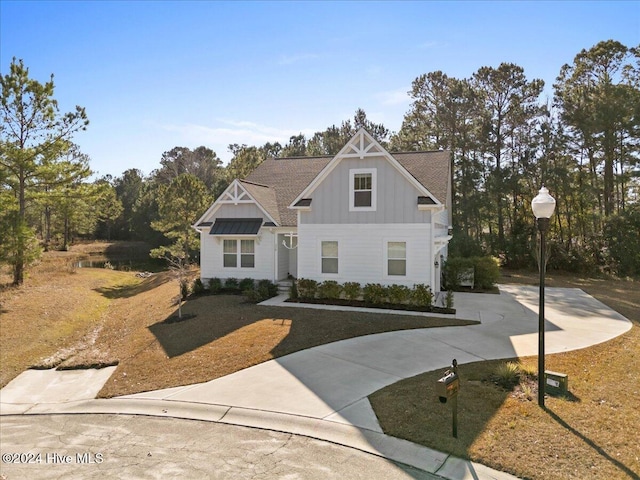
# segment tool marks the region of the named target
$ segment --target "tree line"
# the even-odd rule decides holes
[[[2,77],[2,121],[0,169],[0,260],[13,265],[15,283],[21,283],[24,266],[37,256],[39,248],[65,248],[77,236],[125,240],[142,240],[158,248],[156,255],[181,253],[181,259],[197,252],[197,236],[190,226],[235,178],[243,178],[268,157],[335,155],[361,126],[365,128],[389,151],[448,150],[452,152],[453,219],[454,237],[450,245],[451,254],[460,256],[497,255],[506,267],[534,266],[536,230],[529,203],[543,183],[558,201],[550,232],[550,268],[587,272],[605,269],[619,275],[640,276],[640,49],[610,39],[577,53],[572,64],[563,65],[553,85],[553,99],[543,99],[544,81],[527,77],[522,67],[509,63],[480,68],[468,78],[454,78],[439,70],[421,75],[412,82],[410,107],[397,133],[369,120],[361,108],[352,118],[309,136],[293,135],[284,146],[277,142],[256,146],[229,144],[232,160],[225,166],[214,151],[204,146],[193,149],[178,146],[162,154],[158,168],[146,176],[139,170],[131,168],[118,177],[107,176],[90,182],[89,160],[72,142],[73,134],[89,124],[83,108],[61,115],[53,98],[53,81],[42,84],[30,79],[26,67],[14,58],[10,73]]]

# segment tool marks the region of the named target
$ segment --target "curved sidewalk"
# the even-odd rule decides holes
[[[360,449],[451,479],[474,478],[513,478],[508,475],[401,440],[383,434],[367,399],[368,395],[401,379],[448,366],[454,357],[461,364],[477,361],[537,354],[537,287],[500,285],[500,295],[456,294],[455,303],[458,318],[481,320],[479,325],[390,332],[340,341],[291,354],[206,383],[149,392],[106,400],[80,399],[66,403],[20,402],[19,395],[11,396],[10,384],[1,391],[2,413],[128,413],[191,418],[263,428],[310,436]],[[546,293],[546,354],[582,348],[609,340],[629,330],[632,323],[579,289],[547,288]]]

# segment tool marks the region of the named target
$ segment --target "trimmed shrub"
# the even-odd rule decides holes
[[[415,284],[411,293],[411,300],[414,305],[419,306],[428,307],[432,305],[433,297],[434,296],[430,286],[423,284]]]
[[[381,304],[386,302],[387,296],[387,288],[377,283],[375,284],[366,284],[363,290],[363,298],[365,302],[376,304]]]
[[[257,285],[257,289],[263,292],[266,292],[268,298],[276,296],[278,292],[278,286],[270,280],[264,279],[259,281]]]
[[[255,287],[255,283],[253,279],[249,278],[243,278],[239,283],[239,287],[242,292],[248,291],[249,290],[253,290]]]
[[[317,292],[318,298],[325,299],[339,299],[342,289],[341,285],[336,281],[332,280],[328,280],[321,283],[318,287]]]
[[[192,293],[195,295],[201,295],[205,290],[204,284],[200,278],[196,278],[193,283],[192,289]]]
[[[261,280],[254,284],[254,288],[247,289],[243,291],[244,294],[250,302],[254,303],[258,303],[273,297],[277,295],[277,285],[270,281],[271,280],[266,280]]]
[[[309,299],[315,298],[318,284],[315,280],[307,279],[299,279],[297,282],[299,296],[302,298],[311,298]]]
[[[210,278],[208,284],[209,289],[212,294],[218,294],[222,287],[222,282],[220,278]]]
[[[459,289],[462,276],[467,271],[474,268],[474,263],[473,259],[469,258],[456,257],[452,258],[451,257],[446,260],[443,268],[444,278],[444,284],[446,288],[454,290]]]
[[[474,289],[490,289],[495,285],[499,278],[500,274],[498,258],[493,257],[474,257]]]
[[[394,284],[387,287],[387,292],[388,298],[390,303],[397,304],[403,304],[409,299],[411,295],[411,291],[408,287],[403,285]]]
[[[471,270],[474,272],[474,289],[490,289],[494,287],[500,275],[498,260],[493,257],[485,256],[483,257],[461,258],[459,257],[447,259],[444,266],[444,286],[449,290],[457,290],[460,288],[462,279],[466,273]]]
[[[343,292],[346,298],[350,300],[355,300],[359,298],[361,293],[361,287],[360,283],[356,282],[346,282],[343,286]]]
[[[228,289],[237,289],[239,288],[239,284],[238,279],[232,277],[225,279],[224,287]]]

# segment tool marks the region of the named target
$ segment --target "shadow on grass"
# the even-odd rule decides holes
[[[202,296],[188,301],[183,306],[183,315],[197,315],[185,321],[175,322],[176,311],[169,317],[148,327],[170,358],[182,355],[236,332],[240,334],[251,331],[252,337],[238,337],[242,341],[247,340],[250,344],[237,346],[246,349],[263,349],[268,358],[276,358],[308,348],[359,336],[396,330],[469,325],[477,322],[452,319],[332,311],[299,308],[258,306],[247,302],[242,296],[233,295]],[[283,333],[282,328],[288,329]]]
[[[171,272],[160,272],[153,275],[136,284],[117,285],[112,287],[102,287],[94,289],[97,292],[110,299],[129,298],[156,288],[165,283],[172,280]]]
[[[565,421],[556,413],[548,408],[544,408],[548,415],[560,425],[568,431],[577,437],[586,444],[597,452],[597,454],[601,456],[614,465],[632,479],[636,479],[640,478],[637,472],[632,471],[631,469],[621,462],[610,455],[601,447],[592,440],[577,430]]]

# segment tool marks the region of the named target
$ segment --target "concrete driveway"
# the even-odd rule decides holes
[[[124,413],[193,418],[295,433],[351,446],[449,478],[476,478],[483,467],[383,435],[367,398],[368,395],[401,379],[448,366],[454,357],[461,363],[537,354],[537,287],[502,285],[499,295],[487,295],[455,293],[455,305],[458,318],[481,320],[479,325],[391,332],[350,339],[313,348],[273,360],[209,382],[104,400],[67,399],[62,404],[44,388],[40,397],[24,394],[26,388],[20,376],[0,391],[1,413]],[[546,354],[582,348],[609,340],[629,330],[632,323],[581,290],[548,288],[546,292]],[[487,478],[495,478],[500,473],[486,470]]]

